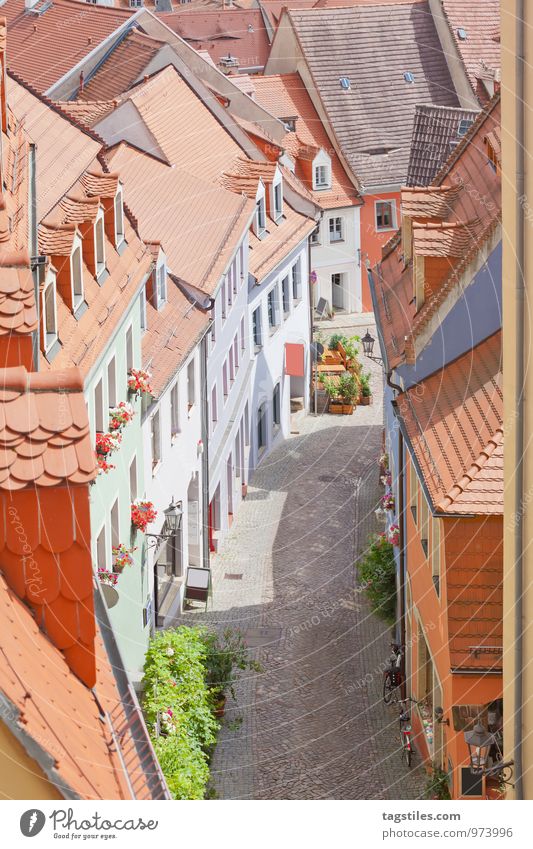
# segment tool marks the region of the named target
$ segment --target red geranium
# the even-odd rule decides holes
[[[147,526],[155,520],[157,516],[157,512],[154,507],[152,502],[148,501],[138,500],[131,505],[131,517],[132,523],[136,528],[144,533],[146,530]]]

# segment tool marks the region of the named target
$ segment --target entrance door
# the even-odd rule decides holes
[[[332,276],[332,306],[337,309],[344,309],[344,273],[334,273]]]

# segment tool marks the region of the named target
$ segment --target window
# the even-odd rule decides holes
[[[335,287],[339,287],[341,290],[343,285],[343,280],[344,274],[342,273],[333,273],[331,276],[332,284]]]
[[[222,318],[225,319],[226,317],[226,278],[224,278],[222,282],[221,289],[221,296],[222,314]]]
[[[392,202],[376,202],[375,207],[376,231],[393,229],[395,225],[394,206]]]
[[[156,307],[159,311],[166,302],[167,298],[167,276],[166,263],[162,262],[156,269],[156,278],[157,300]]]
[[[136,457],[134,457],[131,462],[129,469],[130,502],[132,503],[136,500],[138,495],[137,472],[137,466]]]
[[[96,258],[96,275],[97,277],[105,270],[105,257],[104,234],[104,225],[103,216],[100,216],[97,220],[95,226],[95,236]]]
[[[160,423],[160,414],[158,409],[151,418],[151,439],[152,461],[152,470],[155,470],[161,460],[161,446]]]
[[[279,427],[281,421],[280,398],[280,385],[279,383],[274,387],[273,398],[272,415],[274,427]]]
[[[141,331],[144,332],[147,326],[146,309],[146,291],[144,285],[141,291],[139,299],[140,315],[140,323]]]
[[[259,198],[256,202],[256,235],[261,236],[265,231],[266,224],[265,211],[265,201],[264,196]]]
[[[117,498],[113,504],[111,511],[111,540],[113,548],[118,546],[120,542],[119,508],[119,502]]]
[[[227,359],[223,365],[222,375],[223,379],[223,393],[226,398],[229,393],[228,369]]]
[[[124,227],[123,204],[122,190],[118,190],[114,200],[115,220],[115,237],[117,246],[124,240]]]
[[[216,342],[216,313],[214,305],[213,307],[211,317],[211,348],[213,348]]]
[[[275,220],[279,219],[282,215],[283,208],[282,193],[282,185],[281,181],[274,185],[273,189],[274,199],[274,216]]]
[[[105,432],[105,424],[103,390],[103,380],[100,378],[95,388],[94,398],[95,412],[95,426],[96,432],[101,433]]]
[[[237,295],[238,289],[238,276],[237,259],[235,259],[232,264],[231,268],[233,277],[232,283],[233,287],[233,293]]]
[[[411,460],[409,471],[409,498],[410,506],[414,521],[416,526],[417,522],[418,493],[418,482],[414,466]]]
[[[422,547],[426,557],[428,556],[429,526],[429,508],[424,494],[422,491],[420,494],[420,538]]]
[[[343,241],[343,219],[340,217],[329,218],[329,228],[330,242]]]
[[[461,119],[459,123],[457,134],[460,137],[464,136],[472,125],[473,121],[469,119]]]
[[[259,350],[262,346],[262,329],[261,312],[261,308],[259,307],[254,310],[252,317],[253,331],[253,335],[255,350]]]
[[[267,443],[267,407],[266,403],[264,403],[258,407],[257,428],[257,437],[258,451],[260,451],[266,447]]]
[[[329,169],[327,165],[316,165],[314,171],[314,188],[317,189],[325,188],[329,187],[330,183],[329,174]]]
[[[109,571],[110,565],[107,560],[107,553],[106,532],[105,525],[104,525],[97,537],[96,548],[96,556],[98,569]]]
[[[72,287],[73,311],[75,312],[84,299],[82,264],[81,246],[77,246],[73,252],[71,257],[72,271]]]
[[[227,279],[227,283],[226,290],[227,288],[228,306],[228,312],[229,312],[233,302],[233,281],[232,266],[230,266]]]
[[[134,364],[133,359],[133,329],[131,325],[127,330],[126,337],[126,369],[128,374],[132,368]]]
[[[211,420],[213,431],[218,418],[217,403],[217,387],[216,382],[213,386],[211,394]]]
[[[286,276],[282,281],[283,312],[285,317],[290,314],[290,306],[291,300],[290,291],[289,276]]]
[[[239,353],[238,334],[236,334],[233,341],[233,355],[235,370],[236,374],[239,366]]]
[[[171,438],[178,434],[180,429],[179,424],[179,390],[178,381],[176,381],[171,389],[170,394],[171,425]]]
[[[114,356],[108,364],[107,369],[108,391],[108,401],[109,407],[115,407],[117,403],[116,374],[116,362]]]
[[[310,235],[309,239],[312,246],[315,245],[319,245],[320,243],[320,225],[318,224],[315,229],[314,229]]]
[[[48,352],[57,339],[57,325],[56,302],[56,281],[54,276],[50,276],[45,286],[42,297],[43,329],[43,339],[44,351]]]
[[[440,519],[434,518],[432,522],[432,549],[431,553],[432,569],[432,579],[438,596],[440,597],[440,563],[441,541],[441,528]]]
[[[195,363],[193,358],[189,363],[187,369],[187,387],[188,407],[189,411],[195,403],[196,398],[195,379]]]
[[[293,297],[294,301],[300,301],[302,296],[301,285],[301,261],[299,258],[296,263],[292,267],[291,273],[292,279],[292,285]]]
[[[267,295],[268,314],[269,326],[272,333],[276,330],[280,322],[279,317],[278,286],[274,286]]]
[[[233,342],[229,350],[229,375],[230,383],[233,383],[235,376],[234,355]]]
[[[244,351],[246,346],[245,333],[245,318],[243,317],[241,318],[240,329],[240,334],[241,350]]]

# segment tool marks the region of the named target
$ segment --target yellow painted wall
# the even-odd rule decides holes
[[[31,800],[38,800],[42,799],[55,800],[63,798],[52,783],[47,779],[40,767],[33,759],[28,756],[24,748],[4,724],[0,722],[0,799]]]
[[[527,445],[533,433],[533,364],[530,341],[532,322],[533,270],[533,2],[525,1],[526,60],[525,65],[525,98],[527,109],[525,140],[526,155],[524,208],[527,216],[525,232],[526,338],[524,356],[527,363],[525,392],[526,404],[525,428],[526,440],[524,485],[522,496],[517,499],[514,494],[516,411],[515,349],[516,333],[515,303],[516,265],[516,167],[515,144],[516,133],[515,62],[515,24],[517,8],[516,0],[502,0],[502,136],[503,164],[502,171],[503,233],[504,387],[505,461],[504,586],[504,735],[505,757],[513,760],[515,747],[513,720],[515,705],[513,687],[515,676],[514,637],[515,620],[514,597],[515,593],[513,519],[522,502],[525,506],[524,546],[525,550],[524,573],[525,594],[524,599],[524,719],[522,728],[524,777],[524,798],[533,800],[533,545],[533,444]],[[513,798],[514,792],[510,789],[507,797]]]

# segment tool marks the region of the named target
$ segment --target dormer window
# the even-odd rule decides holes
[[[260,237],[265,234],[266,226],[266,213],[265,190],[263,183],[260,181],[256,198],[256,208],[253,228],[256,235]]]
[[[114,204],[115,230],[115,243],[117,248],[124,239],[124,224],[123,201],[123,195],[120,185],[115,196]]]
[[[105,269],[105,246],[104,223],[103,212],[100,210],[95,225],[95,247],[96,269],[96,277],[98,278],[102,274]]]
[[[42,345],[45,355],[49,352],[57,340],[57,320],[56,297],[56,278],[54,272],[49,272],[42,294],[42,326],[43,330]]]
[[[282,180],[281,182],[281,178],[278,182],[273,185],[274,215],[274,220],[276,221],[282,216],[283,212]]]
[[[82,252],[81,245],[78,240],[75,240],[73,250],[71,256],[71,270],[72,292],[72,305],[74,314],[84,301],[83,271],[82,262]]]
[[[313,190],[321,190],[331,188],[331,159],[325,151],[321,150],[313,160],[312,178],[313,180]]]
[[[156,270],[156,280],[157,302],[156,309],[161,309],[167,300],[167,275],[166,262],[163,260]]]

